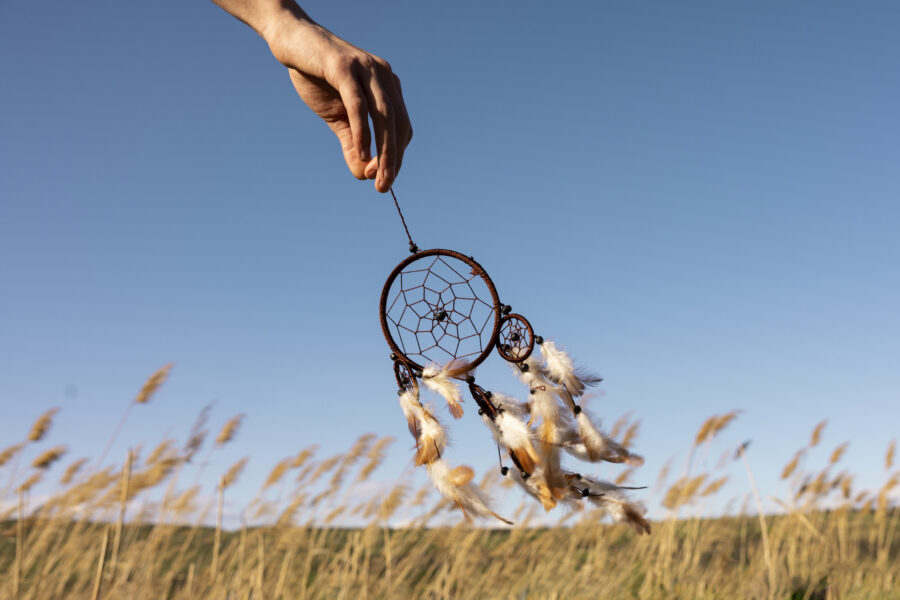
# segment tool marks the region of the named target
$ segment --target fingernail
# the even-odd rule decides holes
[[[364,162],[366,162],[370,160],[369,151],[368,149],[363,149],[360,153],[360,160]]]

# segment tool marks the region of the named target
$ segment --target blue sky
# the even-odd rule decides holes
[[[844,465],[865,485],[879,485],[884,448],[897,433],[900,380],[900,117],[900,46],[897,3],[570,3],[563,8],[533,3],[318,2],[303,3],[309,13],[332,31],[389,60],[401,78],[415,134],[395,189],[420,247],[451,247],[475,256],[492,275],[502,298],[607,380],[590,408],[608,424],[627,410],[643,421],[637,447],[649,460],[637,479],[652,482],[664,461],[685,450],[704,417],[737,408],[744,411],[709,457],[710,466],[727,446],[752,438],[749,456],[765,493],[778,493],[777,474],[817,421],[829,417],[820,463],[837,443],[851,441]],[[140,441],[152,444],[167,432],[184,437],[199,409],[214,399],[214,428],[236,412],[249,415],[237,441],[215,457],[209,478],[246,453],[253,458],[233,497],[250,497],[275,461],[317,441],[325,454],[345,449],[364,430],[398,438],[379,477],[390,482],[407,467],[410,448],[375,310],[384,278],[406,254],[405,239],[390,199],[349,176],[331,132],[295,97],[286,73],[255,34],[211,3],[34,2],[0,2],[0,389],[2,446],[15,442],[44,408],[62,406],[49,442],[67,443],[72,456],[98,455],[124,409],[150,373],[173,360],[172,378],[151,405],[136,409],[112,455]],[[473,413],[453,425],[453,461],[493,467],[489,436]],[[482,375],[495,390],[521,391],[502,365],[493,364]]]

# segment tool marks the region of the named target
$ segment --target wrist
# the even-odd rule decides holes
[[[277,1],[278,6],[268,15],[262,28],[259,33],[267,43],[276,59],[284,65],[305,72],[309,72],[309,68],[316,63],[315,40],[327,32],[310,18],[294,1]]]

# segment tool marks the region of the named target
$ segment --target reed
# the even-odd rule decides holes
[[[617,465],[610,479],[635,485],[656,479],[654,488],[640,494],[661,508],[650,536],[638,536],[628,528],[606,523],[602,511],[586,508],[565,513],[554,523],[538,519],[543,512],[530,501],[514,511],[516,527],[498,529],[466,524],[456,508],[404,473],[395,481],[380,470],[394,439],[366,434],[347,444],[348,451],[316,461],[314,445],[253,473],[247,456],[224,469],[214,486],[205,490],[197,474],[206,466],[192,461],[207,437],[208,407],[183,440],[165,437],[143,460],[136,444],[121,463],[81,472],[88,458],[60,466],[65,447],[58,445],[29,457],[31,471],[15,479],[15,497],[0,520],[0,597],[5,598],[277,598],[538,598],[593,597],[658,599],[669,598],[888,598],[900,579],[900,510],[896,504],[900,475],[895,464],[896,441],[890,441],[884,454],[884,479],[875,489],[862,489],[852,468],[848,443],[839,444],[817,465],[810,449],[822,443],[826,421],[820,421],[780,472],[788,491],[780,497],[757,487],[746,443],[735,447],[725,438],[739,411],[724,412],[704,420],[694,436],[685,436],[685,473],[669,482],[670,460],[655,477],[636,465]],[[263,485],[249,505],[234,508],[242,515],[238,532],[225,529],[226,496],[245,473],[257,474]],[[44,440],[57,412],[51,409],[31,425],[25,440],[0,451],[0,469],[12,469],[29,444]],[[510,502],[520,494],[494,467],[476,484]],[[235,442],[244,415],[229,418],[205,453]],[[147,405],[169,373],[166,367],[149,379],[133,404]],[[639,434],[639,421],[628,415],[612,428],[625,446]],[[726,457],[713,468],[691,471],[693,455],[714,451]],[[451,473],[462,481],[478,482],[470,468]],[[726,506],[721,516],[710,518],[711,506]],[[41,485],[40,503],[30,498]]]

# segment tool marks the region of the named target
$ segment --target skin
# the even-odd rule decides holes
[[[386,61],[347,42],[315,22],[292,0],[212,0],[219,6],[254,29],[268,44],[275,58],[287,68],[292,82],[300,98],[325,122],[338,138],[346,164],[357,179],[373,179],[376,190],[383,193],[389,190],[401,167],[405,150],[412,137],[412,130],[402,94],[400,81]],[[369,124],[370,118],[374,131],[374,139]],[[374,140],[375,155],[370,151]]]

